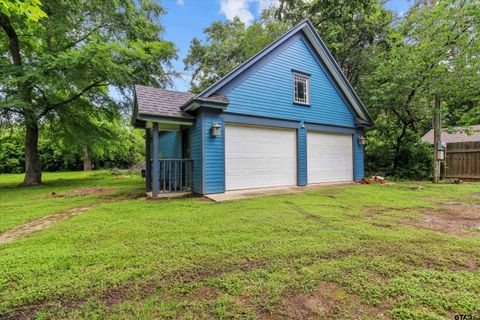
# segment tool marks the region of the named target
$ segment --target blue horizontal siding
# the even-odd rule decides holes
[[[205,141],[204,160],[204,169],[205,175],[204,180],[204,194],[222,193],[225,191],[224,162],[224,127],[222,118],[213,116],[203,117],[204,125],[203,133]],[[221,126],[221,136],[213,137],[210,133],[210,129],[214,121]]]
[[[159,153],[161,159],[180,159],[182,156],[182,143],[181,132],[163,132],[159,134]]]
[[[356,181],[360,180],[364,178],[364,146],[359,144],[359,137],[364,133],[360,130],[358,130],[353,136],[353,141],[354,163],[354,180]]]
[[[199,194],[203,194],[203,189],[202,185],[203,183],[202,176],[203,178],[202,165],[203,161],[202,152],[202,127],[201,118],[197,118],[195,122],[193,127],[188,130],[188,142],[190,145],[190,156],[193,161],[192,187],[192,191]]]
[[[307,130],[303,127],[298,129],[297,130],[297,183],[299,186],[303,186],[307,185]]]
[[[345,103],[338,91],[305,43],[306,39],[299,37],[258,70],[241,81],[226,94],[230,102],[225,111],[230,112],[297,120],[301,121],[343,126],[354,127],[354,118],[349,108]],[[310,74],[310,106],[297,105],[293,103],[293,77],[292,70],[299,71]]]

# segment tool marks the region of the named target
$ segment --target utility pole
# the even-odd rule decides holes
[[[440,107],[440,98],[437,92],[434,99],[433,127],[434,133],[434,144],[433,142],[434,150],[433,175],[433,183],[439,183],[440,177],[440,161],[438,158],[438,152],[439,146],[441,142],[441,130]]]

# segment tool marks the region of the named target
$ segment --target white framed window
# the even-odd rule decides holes
[[[309,94],[309,77],[298,73],[293,73],[294,79],[294,102],[296,103],[308,105],[310,103]]]

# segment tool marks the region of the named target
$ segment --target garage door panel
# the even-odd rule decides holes
[[[294,130],[286,130],[262,127],[257,127],[233,125],[227,125],[225,129],[225,150],[226,190],[231,190],[279,186],[292,185],[296,185],[296,134]]]
[[[316,132],[309,132],[307,136],[307,144],[308,182],[312,183],[350,181],[353,180],[353,162],[352,135],[322,133]]]

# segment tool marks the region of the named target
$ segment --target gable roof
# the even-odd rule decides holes
[[[207,98],[217,93],[219,90],[241,74],[262,58],[266,56],[283,43],[299,32],[303,32],[314,48],[319,56],[325,64],[330,73],[347,99],[349,104],[353,107],[359,118],[357,123],[373,124],[373,121],[367,110],[351,85],[348,81],[330,52],[318,34],[309,20],[305,20],[288,31],[255,55],[234,69],[215,83],[197,95],[197,98]],[[185,104],[182,108],[186,108],[189,104]]]
[[[475,126],[470,126],[466,128],[464,127],[456,127],[451,131],[447,129],[442,129],[441,135],[441,139],[442,143],[470,142],[475,142],[480,141],[480,125],[473,125]],[[430,144],[433,144],[434,138],[433,129],[432,129],[424,135],[421,140]]]
[[[135,99],[134,110],[131,121],[142,120],[142,115],[190,119],[194,118],[187,111],[193,106],[206,103],[216,107],[224,108],[228,103],[228,99],[223,95],[219,94],[219,90],[241,75],[244,72],[261,59],[266,56],[299,32],[303,32],[322,62],[326,67],[340,90],[347,101],[346,102],[356,114],[355,123],[364,126],[372,125],[373,121],[367,110],[351,85],[346,78],[338,65],[309,20],[305,20],[275,40],[271,44],[237,67],[201,93],[197,95],[192,93],[175,91],[155,88],[138,85],[135,86]]]
[[[175,117],[180,118],[187,118],[191,119],[194,117],[183,111],[180,107],[195,96],[195,94],[183,92],[173,91],[139,85],[135,85],[135,97],[136,101],[135,106],[137,114]]]

